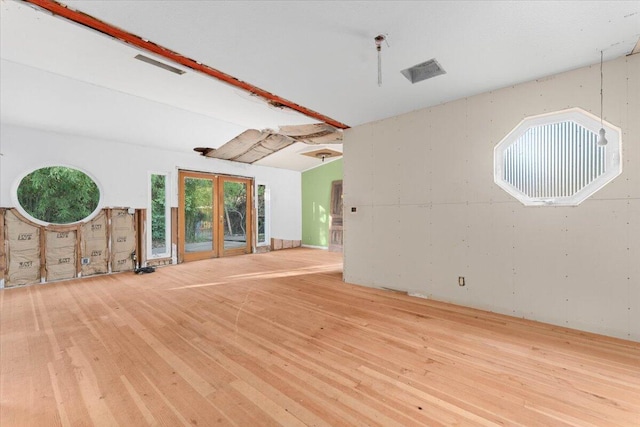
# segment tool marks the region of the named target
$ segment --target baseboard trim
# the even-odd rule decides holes
[[[302,244],[301,246],[306,248],[319,249],[324,250],[328,250],[328,247],[324,246],[318,246]]]

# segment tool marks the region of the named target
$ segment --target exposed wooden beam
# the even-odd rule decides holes
[[[54,14],[132,45],[152,53],[188,68],[194,70],[261,97],[273,105],[282,106],[333,126],[340,129],[347,129],[349,126],[320,113],[283,98],[214,68],[182,55],[176,52],[105,22],[82,12],[69,8],[65,5],[52,0],[21,0],[37,6]]]

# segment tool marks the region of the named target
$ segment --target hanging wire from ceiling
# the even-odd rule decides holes
[[[387,42],[387,46],[389,46],[386,35],[380,34],[374,38],[375,45],[376,45],[378,64],[378,86],[382,86],[382,69],[381,50],[382,44],[383,42]]]
[[[599,136],[597,141],[597,145],[601,146],[605,146],[608,142],[605,136],[605,130],[603,126],[603,52],[601,49],[600,68],[600,114],[601,128],[599,131]]]

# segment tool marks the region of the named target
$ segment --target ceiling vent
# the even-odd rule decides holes
[[[185,73],[185,71],[177,68],[156,60],[140,54],[139,54],[134,57],[141,61],[155,66],[171,72],[176,74],[181,75]]]
[[[447,73],[434,58],[427,61],[401,71],[401,72],[412,84],[440,75]]]

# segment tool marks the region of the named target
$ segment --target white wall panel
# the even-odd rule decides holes
[[[354,128],[345,134],[345,207],[352,201],[366,206],[372,217],[346,216],[345,279],[351,282],[404,289],[413,294],[623,338],[640,341],[640,54],[604,63],[604,118],[623,130],[623,174],[578,207],[525,207],[493,183],[493,147],[527,116],[576,107],[600,115],[600,75],[599,64]],[[373,166],[361,163],[355,154],[370,153]],[[465,276],[467,286],[459,287],[457,277]],[[370,249],[375,241],[375,253]]]
[[[13,126],[3,125],[0,131],[2,154],[0,166],[0,207],[10,207],[14,205],[11,194],[12,189],[23,175],[41,167],[61,164],[80,168],[96,178],[103,191],[103,205],[146,208],[148,201],[148,172],[167,172],[171,174],[173,195],[171,201],[172,206],[177,206],[177,169],[184,169],[252,177],[271,186],[271,235],[280,239],[301,240],[301,194],[300,173],[281,169],[241,164],[202,157],[195,153],[185,153],[169,151],[111,141],[93,139],[75,135],[69,135]]]

